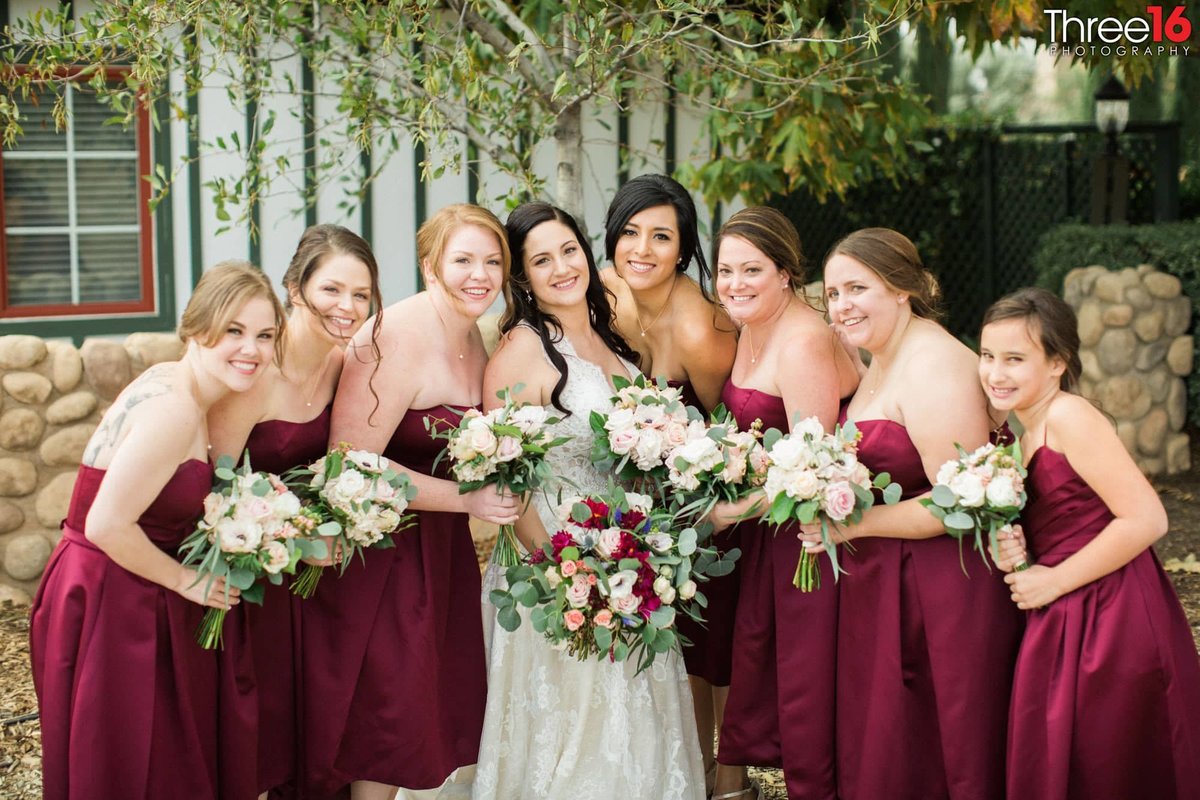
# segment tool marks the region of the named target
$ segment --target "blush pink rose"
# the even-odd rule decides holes
[[[506,462],[511,461],[519,457],[522,452],[522,448],[520,440],[514,437],[506,436],[499,440],[495,457],[496,461],[501,462]]]
[[[600,627],[611,627],[613,620],[612,612],[608,609],[602,609],[596,613],[593,621],[595,626]]]
[[[636,613],[641,603],[641,599],[637,596],[631,593],[622,597],[612,597],[609,604],[612,609],[626,616],[630,616]]]
[[[583,624],[585,620],[583,612],[577,609],[570,609],[564,615],[564,623],[568,630],[573,632],[578,630]]]
[[[591,593],[591,587],[585,576],[577,576],[566,590],[566,598],[570,606],[577,608],[581,608],[587,604]]]
[[[570,577],[576,574],[578,568],[576,562],[567,560],[562,562],[560,565],[560,570],[564,578],[565,577]]]
[[[852,512],[855,506],[856,498],[848,483],[844,482],[838,482],[827,485],[823,490],[821,504],[823,510],[828,517],[835,521],[842,521]]]

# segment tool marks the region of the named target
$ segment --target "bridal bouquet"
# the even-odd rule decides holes
[[[433,437],[448,439],[448,451],[453,463],[452,470],[462,494],[491,484],[519,496],[537,489],[553,478],[546,456],[548,451],[569,441],[568,437],[554,437],[547,428],[560,420],[550,416],[544,407],[515,401],[509,389],[497,392],[504,405],[484,414],[476,409],[466,410],[457,428],[446,433],[434,431]],[[502,525],[492,557],[498,566],[509,567],[521,562],[512,525]]]
[[[986,530],[992,553],[997,553],[999,533],[1017,519],[1027,500],[1024,483],[1027,473],[1023,465],[1019,441],[1007,445],[985,444],[969,454],[956,443],[959,459],[948,461],[939,469],[931,496],[920,500],[943,524],[947,533],[959,540],[960,556],[963,538],[973,534],[974,546],[988,564],[984,550],[983,535]],[[1015,569],[1024,569],[1028,565],[1020,564]]]
[[[899,500],[902,490],[885,472],[872,478],[867,467],[858,461],[856,453],[861,435],[853,423],[838,426],[832,434],[827,434],[817,417],[810,417],[799,422],[788,436],[771,429],[764,436],[770,459],[764,489],[770,506],[764,518],[779,526],[793,520],[807,524],[819,519],[823,549],[830,558],[836,580],[842,571],[838,564],[836,547],[829,532],[830,523],[855,524],[874,503],[873,488],[881,490],[884,501],[891,505]],[[796,587],[807,592],[821,587],[815,556],[803,548],[793,581]]]
[[[566,502],[559,507],[562,526],[543,547],[506,573],[509,588],[493,590],[489,597],[498,610],[498,622],[507,630],[514,631],[522,624],[517,605],[530,608],[530,624],[555,646],[561,647],[580,661],[594,656],[620,661],[637,656],[639,672],[651,665],[657,656],[679,648],[684,641],[673,626],[679,613],[700,621],[700,609],[708,604],[697,583],[731,572],[738,553],[719,554],[712,548],[700,546],[695,528],[673,529],[670,515],[653,509],[651,498],[614,487],[604,494]]]
[[[698,520],[708,514],[718,501],[735,501],[765,483],[769,458],[761,442],[761,421],[755,420],[749,431],[739,431],[736,421],[722,404],[710,414],[708,425],[697,419],[690,420],[685,430],[685,441],[667,452],[668,483],[675,490],[680,516]]]
[[[667,456],[674,448],[686,442],[689,419],[688,409],[680,398],[680,389],[667,385],[663,378],[656,383],[639,374],[633,381],[617,376],[612,379],[617,392],[612,398],[612,409],[607,413],[592,411],[590,425],[594,435],[591,461],[603,470],[612,470],[617,479],[632,480],[648,477],[660,483],[668,478]]]
[[[179,549],[185,566],[194,566],[202,579],[226,578],[226,587],[239,589],[243,600],[261,605],[264,590],[260,580],[265,579],[276,585],[282,584],[282,573],[293,574],[299,558],[309,555],[321,556],[324,544],[307,539],[321,521],[311,509],[303,507],[299,498],[274,474],[252,471],[247,455],[241,468],[234,470],[232,458],[224,455],[218,462],[214,487],[204,500],[204,513],[194,532],[187,537]],[[219,649],[222,645],[222,631],[226,609],[207,608],[197,632],[197,641],[206,649]]]
[[[417,491],[405,474],[394,469],[388,459],[376,453],[351,449],[348,444],[342,443],[312,464],[289,471],[285,477],[289,486],[302,500],[305,506],[323,521],[315,530],[318,536],[328,539],[340,555],[343,572],[352,557],[367,547],[386,548],[394,546],[387,534],[397,532],[411,523],[415,515],[404,513]],[[306,599],[313,594],[323,573],[323,567],[308,563],[292,585],[293,593]]]

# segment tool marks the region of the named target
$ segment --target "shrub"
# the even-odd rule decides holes
[[[1200,309],[1200,221],[1137,226],[1108,226],[1064,225],[1049,230],[1040,238],[1033,259],[1038,284],[1062,295],[1064,278],[1071,269],[1099,264],[1115,270],[1147,263],[1181,279],[1183,292],[1192,300],[1193,313],[1190,332],[1194,332]],[[1200,427],[1200,374],[1195,371],[1187,378],[1189,401],[1189,420],[1194,427]],[[1195,363],[1200,366],[1200,349]]]

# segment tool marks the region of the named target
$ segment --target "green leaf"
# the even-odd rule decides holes
[[[509,632],[512,632],[518,629],[521,623],[520,615],[514,606],[507,606],[498,610],[497,619],[502,628]]]
[[[897,483],[890,483],[883,491],[883,498],[886,505],[893,505],[900,501],[903,490],[901,486]]]
[[[229,585],[244,592],[254,585],[256,577],[254,573],[249,570],[238,568],[232,568],[227,577],[227,581]]]
[[[605,652],[609,650],[612,644],[612,633],[608,628],[602,627],[597,627],[593,629],[593,636],[599,650]]]
[[[933,487],[931,497],[932,501],[942,508],[953,508],[958,502],[957,495],[947,486],[942,484],[938,484]]]
[[[959,531],[969,531],[975,529],[975,522],[969,515],[960,511],[949,514],[944,518],[943,523],[946,528]]]
[[[697,543],[697,531],[693,528],[687,528],[680,532],[678,542],[678,550],[681,556],[688,556],[696,551]]]

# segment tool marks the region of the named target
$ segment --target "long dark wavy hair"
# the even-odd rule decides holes
[[[505,225],[512,258],[511,272],[504,288],[507,306],[500,323],[500,333],[505,334],[523,322],[533,328],[540,336],[545,353],[560,375],[551,395],[552,406],[566,414],[571,413],[560,404],[560,397],[568,378],[567,362],[553,345],[564,337],[562,327],[558,319],[540,308],[532,292],[525,261],[524,248],[527,237],[537,226],[550,221],[558,221],[568,228],[585,254],[588,267],[588,286],[585,296],[591,326],[611,351],[633,363],[638,363],[638,355],[617,331],[610,301],[612,293],[603,286],[593,255],[575,219],[564,210],[543,202],[524,203],[512,211]]]
[[[708,287],[711,280],[711,272],[703,251],[698,232],[697,211],[692,197],[680,183],[666,175],[646,174],[632,179],[620,187],[609,206],[605,222],[605,241],[606,257],[610,262],[614,261],[616,245],[631,217],[648,208],[659,206],[670,206],[674,209],[679,233],[680,260],[676,267],[676,272],[685,272],[693,260],[697,263],[701,291],[707,299],[712,299]]]

